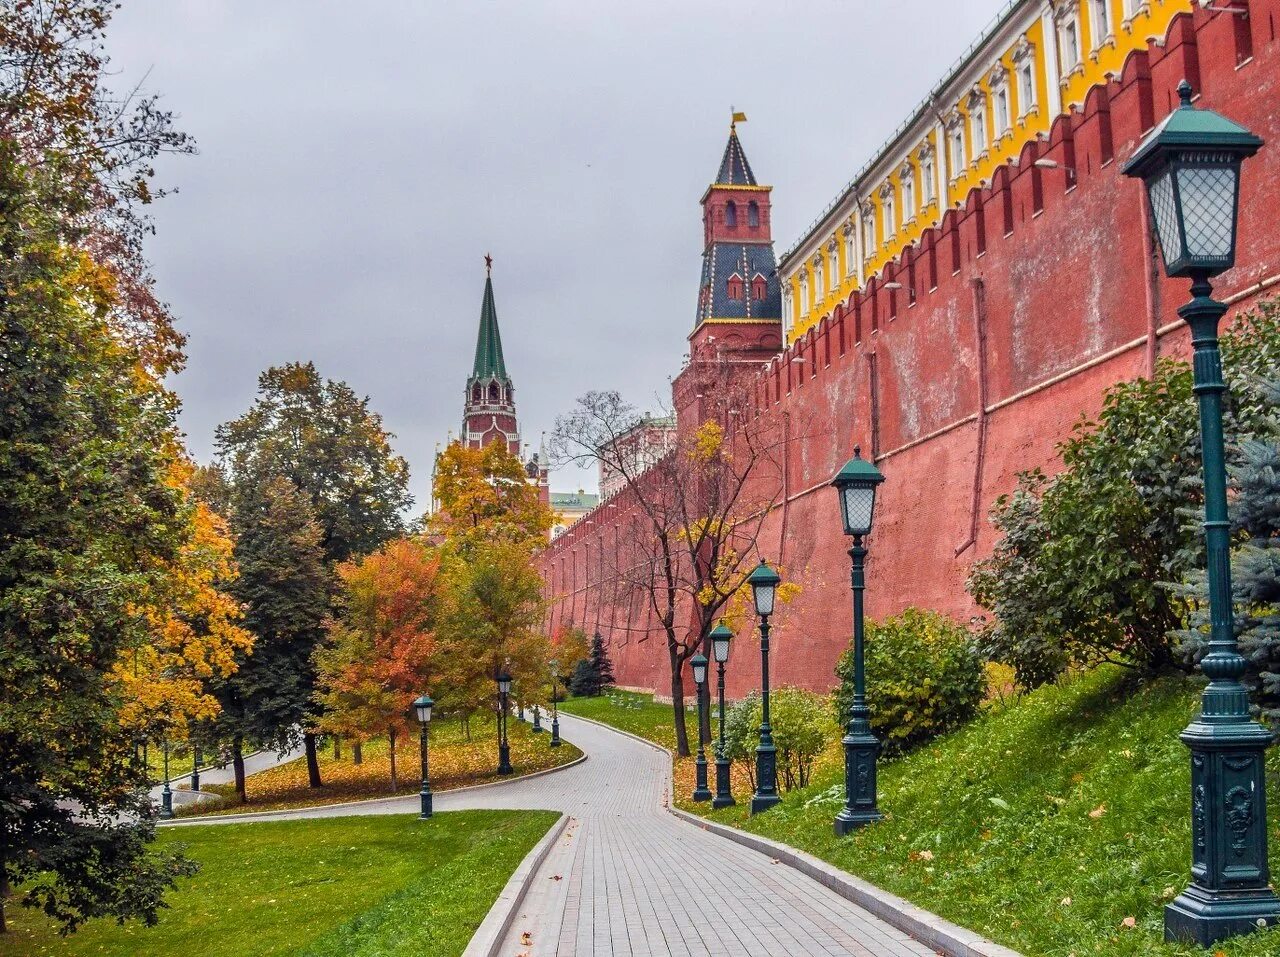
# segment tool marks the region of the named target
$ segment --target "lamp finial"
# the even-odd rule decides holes
[[[1193,89],[1189,81],[1183,79],[1176,88],[1181,101],[1181,107],[1189,109],[1192,108]]]

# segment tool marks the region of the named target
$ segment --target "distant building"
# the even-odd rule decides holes
[[[599,504],[601,495],[586,493],[581,488],[575,493],[551,492],[549,504],[557,516],[550,534],[553,539],[564,532]]]
[[[633,477],[653,466],[664,453],[674,446],[676,433],[676,421],[673,415],[662,417],[647,416],[612,443],[614,451],[610,450],[608,456],[601,457],[599,467],[600,498],[608,499],[626,486],[624,471]]]

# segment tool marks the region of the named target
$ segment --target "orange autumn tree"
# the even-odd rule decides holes
[[[549,642],[540,630],[544,616],[543,583],[535,565],[535,556],[547,544],[555,516],[517,458],[500,442],[476,450],[455,442],[437,457],[432,497],[439,506],[426,522],[441,554],[443,587],[440,627],[439,687],[432,690],[443,711],[460,717],[467,732],[471,715],[495,708],[495,673],[504,667],[514,678],[515,697],[524,704],[544,704],[550,693]]]
[[[145,623],[144,638],[118,658],[110,674],[120,700],[119,719],[123,730],[135,740],[186,740],[192,724],[214,718],[220,708],[209,683],[235,673],[239,658],[252,652],[253,636],[240,625],[241,607],[223,590],[235,577],[231,537],[224,519],[192,496],[189,485],[196,469],[175,444],[168,452],[173,456],[166,483],[180,495],[184,537],[175,555],[160,564],[141,592],[133,610]]]
[[[389,740],[392,790],[397,788],[396,742],[400,734],[412,731],[411,702],[426,690],[433,675],[437,645],[434,633],[438,607],[440,558],[420,537],[394,540],[365,558],[339,565],[338,615],[330,626],[329,639],[316,651],[317,700],[322,707],[318,730],[360,741],[386,734]]]

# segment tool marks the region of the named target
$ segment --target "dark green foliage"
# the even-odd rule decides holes
[[[774,744],[777,749],[778,784],[784,792],[809,784],[814,761],[827,745],[841,736],[824,696],[797,688],[781,687],[770,691],[770,720]],[[741,763],[747,772],[753,790],[756,786],[755,775],[756,749],[759,743],[759,728],[763,717],[762,697],[754,691],[729,708],[726,718],[726,754],[732,760]]]
[[[215,430],[218,464],[228,489],[222,492],[230,502],[233,516],[262,514],[262,491],[276,479],[289,482],[309,506],[320,533],[319,544],[328,566],[371,551],[403,531],[402,511],[410,505],[407,462],[393,452],[379,416],[345,383],[321,378],[312,363],[293,363],[268,369],[260,375],[257,399],[247,413]],[[300,662],[295,681],[289,681],[288,705],[274,693],[285,691],[285,674],[277,668],[269,669],[281,679],[263,700],[275,697],[276,708],[257,719],[245,719],[248,726],[262,728],[273,725],[279,715],[312,712],[315,689],[314,672],[308,661],[317,639],[310,596],[297,603],[273,601],[272,609],[259,611],[258,626],[287,630],[294,643],[278,663]],[[308,581],[312,573],[271,569],[271,547],[262,545],[259,568],[268,583],[274,574],[286,579],[297,573]],[[314,736],[308,732],[305,739],[313,786],[321,786]],[[276,725],[275,738],[293,734],[292,726]],[[217,494],[218,483],[205,477],[201,485]],[[279,616],[297,614],[297,618],[287,625]],[[301,586],[297,597],[309,592],[310,584]],[[240,524],[244,530],[257,520]],[[248,629],[257,634],[253,620]]]
[[[936,612],[908,608],[902,614],[877,622],[867,622],[865,647],[867,694],[872,713],[871,723],[887,755],[905,751],[951,730],[974,717],[987,689],[983,661],[970,634],[962,625]],[[853,692],[853,662],[851,649],[841,655],[835,671],[841,683],[833,696],[836,717],[842,726],[847,723]]]
[[[217,427],[216,442],[220,463],[233,490],[233,500],[274,478],[287,478],[308,500],[322,531],[325,556],[331,562],[345,561],[355,555],[366,554],[403,531],[402,513],[413,501],[407,490],[408,468],[404,459],[393,452],[379,416],[345,383],[321,378],[312,363],[294,363],[268,369],[259,376],[259,392],[254,404],[242,417]]]
[[[215,723],[215,734],[221,742],[239,739],[254,746],[284,748],[296,745],[300,727],[311,714],[311,690],[314,684],[312,653],[324,634],[324,622],[329,610],[330,576],[320,544],[321,534],[308,502],[288,480],[277,478],[247,489],[238,499],[232,522],[236,534],[235,557],[240,573],[231,590],[245,608],[244,626],[256,636],[254,648],[231,677],[215,686],[222,710]]]
[[[574,696],[585,697],[593,697],[602,694],[604,690],[613,686],[615,682],[612,664],[607,647],[601,635],[597,633],[592,637],[588,657],[578,662],[570,679],[569,690]]]
[[[1230,557],[1236,635],[1249,666],[1243,680],[1249,688],[1255,711],[1271,723],[1280,723],[1280,419],[1273,418],[1260,436],[1239,442],[1238,462],[1229,467],[1229,477],[1235,492],[1231,505],[1232,529],[1238,540]],[[1188,629],[1177,631],[1178,650],[1187,663],[1198,663],[1207,648],[1209,615],[1206,576],[1198,570],[1178,592],[1193,603]],[[1262,388],[1276,410],[1280,410],[1280,386],[1273,384]]]
[[[998,499],[991,516],[1002,537],[990,558],[977,564],[968,585],[975,599],[994,616],[982,639],[989,657],[1014,666],[1019,682],[1028,688],[1052,679],[1070,664],[1090,665],[1108,660],[1151,671],[1176,662],[1169,634],[1182,623],[1185,601],[1165,583],[1183,580],[1202,561],[1203,543],[1193,516],[1201,510],[1199,425],[1190,367],[1182,361],[1162,360],[1154,378],[1117,384],[1108,390],[1096,421],[1082,421],[1060,450],[1064,470],[1052,479],[1037,471],[1022,476],[1018,491]],[[1239,321],[1222,341],[1224,373],[1229,389],[1224,410],[1225,430],[1234,465],[1241,463],[1237,437],[1256,432],[1267,416],[1258,378],[1280,368],[1280,305],[1270,301]]]
[[[180,496],[166,484],[174,409],[160,388],[137,374],[138,357],[113,338],[100,307],[87,303],[85,260],[61,242],[59,223],[50,216],[42,183],[16,162],[10,147],[0,146],[0,481],[0,895],[17,886],[26,905],[38,906],[69,930],[94,915],[154,919],[163,891],[190,868],[176,855],[147,852],[153,824],[150,804],[138,788],[145,784],[145,769],[134,761],[132,743],[123,739],[110,670],[146,637],[146,624],[130,601],[156,579],[184,540]]]

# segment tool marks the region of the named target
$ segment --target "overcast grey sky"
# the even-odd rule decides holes
[[[200,154],[162,163],[161,179],[181,192],[157,204],[150,253],[160,289],[189,337],[187,369],[176,379],[190,448],[207,461],[215,425],[242,412],[251,401],[260,369],[307,358],[371,398],[411,465],[417,512],[427,502],[432,450],[459,426],[464,382],[472,361],[487,251],[493,254],[495,291],[507,365],[516,385],[522,432],[530,444],[587,388],[617,388],[636,405],[653,406],[678,368],[694,312],[701,240],[699,198],[718,167],[732,106],[749,115],[739,134],[760,182],[774,185],[774,235],[779,253],[796,238],[994,16],[1005,0],[793,0],[783,3],[748,0],[486,0],[347,2],[332,0],[125,0],[108,40],[121,85],[144,76],[199,142]],[[594,475],[554,475],[555,489],[595,488]]]

